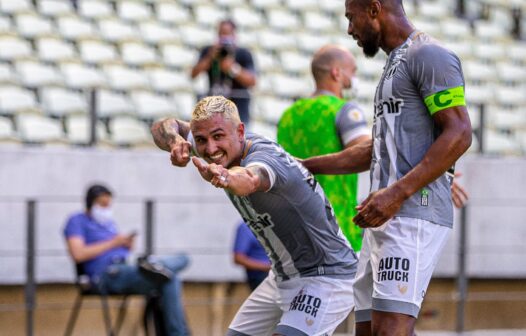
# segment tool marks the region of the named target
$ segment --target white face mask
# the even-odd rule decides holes
[[[91,216],[94,220],[100,224],[105,224],[113,220],[113,212],[111,207],[102,207],[98,205],[93,205],[90,212]]]
[[[351,86],[349,94],[354,98],[356,98],[359,90],[358,88],[360,84],[359,79],[357,76],[352,76],[351,81]]]

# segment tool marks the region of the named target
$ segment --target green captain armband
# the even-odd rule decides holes
[[[425,98],[425,103],[431,115],[435,114],[435,113],[450,107],[459,106],[466,106],[464,92],[464,86],[459,86],[457,87],[441,91],[431,95]]]

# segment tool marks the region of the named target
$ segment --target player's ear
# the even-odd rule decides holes
[[[381,1],[372,1],[369,6],[368,9],[368,14],[369,14],[371,18],[376,18],[379,14],[381,12],[382,6],[380,2]]]
[[[238,126],[237,127],[237,131],[238,137],[240,141],[244,141],[243,140],[245,136],[245,127],[244,123],[240,122]]]
[[[330,75],[331,77],[335,82],[336,80],[337,82],[341,75],[340,72],[341,71],[339,67],[332,66],[330,70]]]

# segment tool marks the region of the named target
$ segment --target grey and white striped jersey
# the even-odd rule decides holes
[[[464,105],[464,81],[460,61],[457,56],[424,33],[414,32],[403,44],[390,53],[375,95],[375,115],[373,129],[373,157],[370,170],[371,184],[371,191],[375,191],[390,185],[405,175],[421,161],[440,133],[433,121],[432,114],[451,106]],[[444,174],[405,201],[397,216],[418,218],[449,227],[453,225],[453,211],[450,191],[451,177]]]
[[[322,276],[351,278],[355,276],[357,260],[356,255],[337,224],[331,207],[321,187],[307,170],[273,141],[258,135],[248,133],[246,137],[248,152],[241,162],[242,167],[258,165],[268,170],[272,187],[266,192],[256,192],[244,198],[227,193],[233,204],[264,247],[272,262],[272,268],[279,281],[295,277]]]

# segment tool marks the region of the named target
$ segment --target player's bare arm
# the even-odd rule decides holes
[[[354,218],[355,223],[362,227],[376,227],[383,224],[398,212],[403,202],[416,192],[435,180],[447,171],[470,146],[472,130],[467,110],[464,106],[456,106],[437,112],[433,117],[436,126],[440,128],[442,132],[430,148],[420,163],[415,166],[410,172],[389,187],[370,194],[368,198],[358,206],[359,213]]]
[[[151,133],[155,143],[160,149],[167,151],[171,153],[171,161],[174,166],[184,167],[189,161],[191,149],[191,144],[186,140],[190,131],[189,123],[173,118],[167,118],[162,120],[161,120],[154,123],[151,128]]]
[[[251,166],[246,168],[237,166],[228,169],[220,165],[213,164],[208,164],[195,157],[192,160],[194,164],[198,169],[202,177],[216,187],[226,189],[231,193],[238,196],[246,196],[256,192],[265,192],[270,188],[271,184],[269,175],[265,168],[257,165]]]
[[[346,174],[363,172],[369,169],[372,156],[372,139],[368,139],[353,146],[351,146],[342,151],[336,153],[313,157],[302,161],[305,167],[314,174]]]

